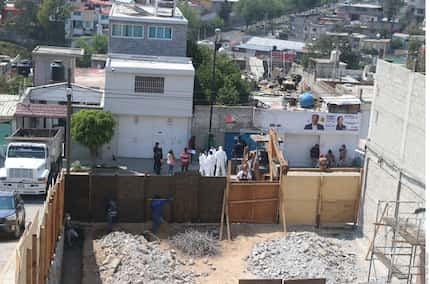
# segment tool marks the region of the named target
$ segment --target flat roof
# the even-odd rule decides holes
[[[82,48],[70,48],[66,47],[50,46],[36,46],[32,53],[33,54],[55,55],[67,56],[74,57],[80,57],[84,55],[84,49]]]
[[[336,62],[332,62],[330,59],[324,58],[311,58],[309,59],[317,63],[322,64],[330,64],[330,63],[334,64]],[[340,65],[347,65],[347,64],[343,62],[339,62]]]
[[[268,47],[272,50],[275,45],[277,50],[293,50],[298,52],[302,52],[304,49],[306,45],[304,42],[292,41],[286,40],[282,40],[270,38],[260,37],[253,37],[247,41],[246,44],[251,45],[259,46]]]
[[[326,102],[327,104],[338,105],[360,105],[361,103],[360,98],[359,100],[356,96],[350,95],[343,95],[341,96],[337,96],[321,97],[325,103]]]
[[[34,102],[41,101],[60,103],[66,103],[67,101],[66,93],[67,83],[59,83],[39,86],[35,87],[31,87],[26,90],[26,93],[29,99]],[[73,89],[72,102],[74,104],[85,105],[100,106],[102,102],[103,91],[99,90],[82,86],[74,83],[72,83],[72,91]]]
[[[363,39],[363,42],[367,42],[380,43],[388,43],[392,40],[388,39]]]
[[[92,60],[102,61],[106,61],[107,59],[107,54],[92,54],[91,59]]]
[[[338,5],[342,7],[356,7],[361,8],[378,9],[382,9],[382,6],[380,5],[374,4],[362,3],[346,4],[342,3]]]
[[[191,59],[186,57],[166,57],[144,56],[128,56],[116,54],[110,54],[107,60],[105,70],[113,72],[117,71],[122,72],[131,73],[135,72],[140,73],[145,70],[150,71],[155,74],[160,73],[160,74],[181,75],[194,75],[194,68]]]
[[[157,15],[155,15],[156,11],[155,6],[144,5],[132,3],[128,4],[122,3],[113,3],[110,13],[109,17],[109,21],[113,20],[124,21],[157,23],[176,24],[187,24],[188,22],[186,18],[183,15],[179,8],[176,8],[172,17],[172,9],[159,7],[157,11]]]
[[[65,118],[67,115],[67,105],[49,104],[38,104],[28,103],[30,104],[18,103],[16,110],[16,116],[33,117],[38,117],[61,118]]]

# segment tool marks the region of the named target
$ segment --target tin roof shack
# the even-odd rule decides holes
[[[64,72],[63,77],[68,79],[68,68],[72,69],[71,70],[71,81],[75,82],[74,72],[76,65],[76,58],[81,58],[84,54],[84,49],[80,48],[71,48],[51,46],[37,46],[32,52],[33,66],[33,70],[34,74],[33,79],[33,85],[38,86],[48,84],[53,82],[53,74],[51,64],[55,61],[61,61],[64,66]]]

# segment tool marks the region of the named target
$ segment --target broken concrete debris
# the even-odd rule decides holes
[[[217,254],[219,250],[219,241],[212,235],[207,232],[202,232],[195,230],[187,230],[186,232],[177,234],[172,237],[171,242],[174,247],[191,256],[195,257],[212,256]]]
[[[357,271],[355,253],[348,253],[332,238],[321,236],[313,232],[291,232],[285,237],[261,242],[256,244],[247,258],[247,269],[257,276],[263,278],[286,279],[301,279],[326,278],[328,284],[343,283],[355,283],[357,280]]]
[[[113,232],[97,240],[96,243],[102,250],[106,258],[102,263],[100,269],[100,275],[103,283],[122,284],[129,284],[148,283],[152,284],[165,283],[195,283],[194,278],[196,275],[190,271],[185,271],[178,268],[179,262],[176,258],[176,254],[174,250],[165,250],[161,249],[158,242],[149,242],[141,235],[134,235],[123,232]]]

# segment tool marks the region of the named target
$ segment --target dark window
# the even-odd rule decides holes
[[[162,77],[152,77],[140,76],[136,76],[135,79],[135,92],[146,93],[164,93],[164,78]]]

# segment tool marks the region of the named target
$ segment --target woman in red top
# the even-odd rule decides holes
[[[184,148],[183,152],[180,154],[181,166],[181,172],[188,171],[188,167],[190,162],[190,156],[188,152],[188,148]]]

